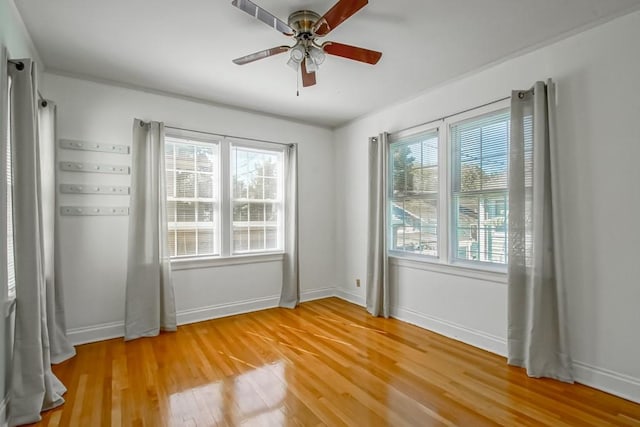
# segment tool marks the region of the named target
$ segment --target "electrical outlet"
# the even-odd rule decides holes
[[[356,279],[356,287],[360,287],[361,285],[360,279]]]

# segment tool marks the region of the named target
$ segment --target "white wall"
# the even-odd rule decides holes
[[[107,143],[131,145],[133,118],[163,121],[168,125],[189,129],[290,143],[299,142],[300,268],[302,297],[307,299],[333,294],[335,285],[334,268],[334,221],[333,136],[331,130],[261,115],[110,85],[45,73],[42,82],[42,95],[55,101],[58,107],[58,137]],[[60,216],[61,269],[64,286],[69,336],[77,342],[122,335],[127,243],[127,217],[70,217]],[[282,275],[281,262],[272,262],[201,269],[175,271],[174,278],[179,322],[186,322],[277,305]],[[58,183],[98,183],[129,186],[130,176],[86,174],[58,171]],[[128,196],[62,195],[58,197],[61,205],[129,206]],[[130,164],[130,156],[58,149],[59,160]]]
[[[640,58],[640,11],[450,83],[410,100],[359,119],[336,131],[336,163],[337,217],[342,219],[337,225],[338,244],[336,250],[339,294],[356,302],[364,302],[364,288],[355,288],[355,278],[366,278],[367,138],[383,131],[395,131],[509,95],[512,89],[527,89],[536,81],[552,77],[558,84],[558,135],[561,147],[558,154],[562,168],[560,179],[563,256],[568,292],[571,347],[576,364],[576,375],[580,381],[640,402],[640,341],[637,330],[640,325],[640,228],[637,221],[640,208]],[[502,354],[506,351],[506,285],[499,280],[482,280],[427,271],[405,266],[393,266],[392,271],[392,303],[396,316]]]
[[[12,0],[0,0],[0,44],[6,47],[10,58],[31,58],[38,61],[39,57],[33,46],[30,38],[18,13]],[[9,341],[10,331],[10,323],[9,319],[5,318],[4,307],[0,306],[0,342],[2,346],[0,350],[0,425],[4,425],[5,417],[6,393],[9,379],[7,374],[10,372],[10,358],[9,349],[12,347]],[[0,298],[0,303],[4,304],[4,298]],[[0,287],[1,290],[6,288]]]

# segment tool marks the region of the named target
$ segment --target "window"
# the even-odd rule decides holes
[[[12,85],[11,79],[9,76],[8,81],[7,99],[2,101],[6,103],[7,118],[6,116],[7,123],[5,139],[6,143],[6,191],[7,195],[6,204],[6,211],[7,259],[7,270],[8,300],[14,299],[16,295],[15,267],[13,214],[13,175],[11,123],[11,91]]]
[[[389,212],[391,235],[390,246],[391,250],[434,256],[438,256],[438,190],[439,186],[438,165],[438,134],[435,130],[399,139],[390,145],[389,165],[391,172]]]
[[[417,257],[443,264],[464,264],[471,267],[494,266],[500,268],[507,260],[508,176],[508,152],[510,128],[510,111],[503,102],[439,121],[418,131],[397,133],[391,136],[388,166],[388,230],[390,255],[397,257]]]
[[[506,264],[507,214],[508,179],[507,172],[510,112],[505,110],[450,125],[450,136],[453,156],[452,169],[453,257],[460,260],[488,262],[502,264]]]
[[[165,160],[167,187],[167,211],[169,252],[172,257],[185,256],[218,255],[220,251],[218,230],[219,226],[219,198],[218,194],[219,184],[219,163],[218,144],[213,143],[167,137],[165,141]]]
[[[280,220],[282,216],[282,203],[281,178],[282,153],[265,151],[237,146],[233,146],[231,151],[233,188],[232,195],[233,221],[233,253],[245,253],[277,250],[280,246],[279,238]]]
[[[168,240],[171,258],[222,257],[282,251],[283,242],[283,215],[284,209],[283,184],[284,146],[276,144],[233,141],[200,135],[195,139],[190,131],[187,136],[170,134],[165,137],[165,156],[167,199]]]

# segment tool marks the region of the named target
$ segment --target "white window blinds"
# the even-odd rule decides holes
[[[503,264],[506,262],[508,159],[508,151],[510,127],[510,110],[503,110],[451,125],[450,132],[452,147],[452,208],[454,225],[453,234],[453,256],[457,259],[478,261]]]
[[[11,107],[10,96],[12,83],[10,78],[8,78],[8,87],[7,94],[9,95],[6,100],[2,100],[6,103],[7,118],[6,139],[6,188],[7,198],[6,207],[7,221],[6,225],[7,243],[7,272],[8,298],[11,299],[15,298],[16,292],[15,270],[14,261],[15,259],[14,244],[13,209],[13,180],[12,153]]]
[[[283,152],[269,151],[234,145],[231,149],[232,213],[232,250],[234,254],[255,252],[274,251],[282,249],[283,209]]]
[[[438,256],[438,192],[439,187],[438,168],[438,134],[436,130],[400,139],[390,145],[389,166],[391,171],[390,182],[389,207],[390,235],[389,250],[400,251],[433,256]]]
[[[171,257],[181,257],[211,255],[218,255],[220,251],[219,236],[217,231],[219,227],[219,147],[216,143],[166,137],[165,142],[165,165],[167,173],[167,212],[169,249]]]

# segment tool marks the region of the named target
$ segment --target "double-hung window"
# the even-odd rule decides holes
[[[509,110],[502,110],[450,125],[450,136],[452,155],[451,175],[452,183],[451,193],[452,219],[453,258],[457,260],[476,261],[500,264],[506,264],[507,234],[507,206],[508,184],[507,170],[510,114]]]
[[[219,229],[219,147],[218,142],[169,137],[165,138],[165,159],[167,190],[167,211],[169,252],[172,257],[181,256],[211,256],[220,254]]]
[[[171,258],[182,258],[215,257],[222,258],[235,256],[282,252],[284,237],[284,179],[284,145],[220,138],[211,135],[190,133],[168,133],[165,138],[165,156],[167,204],[168,240]]]
[[[232,204],[233,216],[232,220],[233,254],[262,252],[278,250],[281,246],[281,234],[282,226],[281,222],[283,215],[282,178],[283,153],[235,145],[231,147]]]
[[[510,112],[505,102],[441,120],[431,126],[412,133],[402,132],[392,135],[389,148],[387,212],[389,252],[394,257],[422,258],[426,261],[480,268],[491,267],[500,269],[507,262],[508,174],[508,153],[510,126]]]
[[[394,251],[434,256],[438,256],[438,196],[439,192],[438,149],[438,133],[436,129],[400,138],[391,145],[389,154],[390,178],[389,210],[390,228],[390,249]]]

